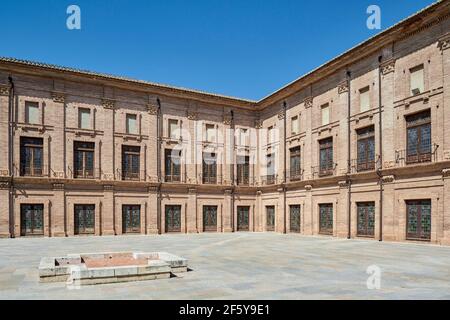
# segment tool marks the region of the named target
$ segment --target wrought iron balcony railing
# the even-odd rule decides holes
[[[264,185],[273,185],[277,183],[277,175],[275,174],[271,174],[273,175],[266,175],[261,177],[261,183]]]
[[[182,182],[181,175],[177,175],[175,174],[167,175],[167,173],[164,177],[164,182],[171,183],[177,183]]]
[[[304,170],[292,170],[289,173],[288,177],[287,175],[287,182],[293,182],[302,181],[303,179],[303,174]]]
[[[421,149],[427,151],[411,152],[406,149],[400,150],[395,150],[395,162],[397,166],[402,166],[416,164],[431,162],[437,162],[437,151],[440,146],[434,143],[427,146],[421,146]]]

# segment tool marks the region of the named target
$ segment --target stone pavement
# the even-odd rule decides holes
[[[306,237],[298,235],[286,235],[271,233],[246,233],[145,236],[44,238],[0,239],[0,299],[450,299],[450,247],[442,247],[426,244],[393,243],[359,240],[334,239],[325,237]],[[42,284],[38,282],[38,267],[41,257],[64,255],[72,253],[101,252],[106,251],[166,251],[189,259],[189,266],[193,271],[172,279],[90,286],[79,289],[68,289],[65,284]],[[371,264],[381,268],[381,288],[377,290],[368,290],[366,283],[369,276],[366,271]]]

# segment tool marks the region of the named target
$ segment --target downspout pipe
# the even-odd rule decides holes
[[[347,71],[348,98],[347,113],[347,123],[348,127],[347,138],[347,173],[348,195],[347,211],[348,213],[348,239],[351,239],[351,205],[352,197],[351,199],[352,186],[352,182],[350,177],[351,173],[351,71]]]
[[[157,194],[157,221],[158,233],[160,234],[162,233],[161,218],[161,182],[162,182],[161,175],[161,133],[162,125],[161,102],[159,98],[157,98],[157,177],[158,181]]]
[[[287,204],[286,197],[286,193],[287,171],[287,141],[286,137],[287,131],[286,125],[287,127],[287,120],[286,118],[287,104],[285,100],[283,103],[283,118],[284,124],[283,128],[284,132],[284,150],[283,163],[284,161],[283,176],[283,197],[284,207],[283,205],[284,211],[283,213],[284,217],[284,233],[287,233],[287,210],[286,206]]]
[[[8,158],[8,167],[10,176],[9,199],[9,207],[8,205],[9,213],[9,229],[10,237],[13,238],[15,237],[14,232],[14,227],[15,223],[14,218],[14,207],[13,203],[14,199],[13,192],[14,194],[14,188],[13,184],[14,178],[14,169],[13,165],[14,157],[14,145],[13,141],[14,127],[14,108],[15,88],[14,81],[11,75],[8,78],[10,86],[8,106],[9,111],[8,136],[9,153]]]
[[[379,209],[380,214],[379,235],[379,242],[383,241],[383,191],[384,193],[382,175],[383,151],[382,120],[382,92],[381,88],[382,82],[382,76],[381,65],[383,57],[381,54],[378,59],[379,64],[378,77],[378,86],[379,122],[379,164],[377,167],[377,174],[379,177],[380,208]]]

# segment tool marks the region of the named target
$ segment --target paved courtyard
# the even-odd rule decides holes
[[[43,238],[0,239],[0,299],[244,299],[450,299],[450,248],[430,245],[337,239],[292,235],[252,233],[223,234],[99,237]],[[77,290],[70,290],[63,284],[39,284],[37,266],[41,258],[78,252],[131,251],[166,251],[189,259],[193,271],[172,279],[82,287]],[[377,290],[368,290],[366,283],[369,276],[366,271],[371,264],[381,268],[381,288]]]

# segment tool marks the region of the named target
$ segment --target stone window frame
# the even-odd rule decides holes
[[[167,138],[170,139],[177,140],[182,139],[182,120],[179,118],[171,117],[166,119],[165,123],[167,127],[166,128],[164,131]],[[177,125],[178,134],[174,137],[171,136],[170,124],[172,121],[177,122],[176,127]]]
[[[358,90],[358,98],[359,112],[361,113],[366,112],[372,109],[372,94],[373,90],[371,90],[371,86],[369,85],[363,87]],[[362,100],[362,94],[364,94],[367,93],[368,97],[367,96],[368,101],[368,105],[366,109],[363,109]]]
[[[331,118],[332,116],[331,103],[327,102],[320,105],[320,126],[324,126],[328,125],[332,123],[332,119]],[[328,111],[328,122],[324,123],[324,109],[327,109]]]
[[[300,134],[301,132],[301,113],[297,113],[297,114],[291,116],[290,119],[290,136],[295,136]],[[294,118],[297,118],[297,131],[294,131],[293,122]]]
[[[428,90],[428,87],[426,79],[427,79],[428,70],[426,70],[426,64],[422,62],[422,63],[417,64],[414,66],[409,68],[408,71],[408,80],[407,85],[408,83],[407,89],[408,87],[408,96],[416,96],[422,94]],[[423,91],[419,92],[420,93],[414,94],[412,91],[412,74],[418,70],[422,70],[423,81],[422,86],[423,84]]]
[[[77,120],[78,118],[77,124],[77,128],[83,130],[95,130],[95,110],[94,108],[84,107],[77,107]],[[84,110],[89,111],[89,128],[82,128],[81,123],[81,115],[82,111],[86,111]]]
[[[44,125],[44,103],[36,99],[25,99],[23,102],[23,106],[22,111],[23,109],[22,118],[22,122],[25,124],[35,126],[40,126]],[[37,123],[30,123],[28,120],[28,104],[33,104],[37,105],[39,114]]]

